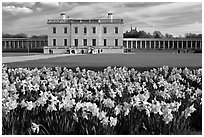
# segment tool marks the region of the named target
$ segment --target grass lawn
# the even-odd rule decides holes
[[[4,52],[3,54],[2,52],[2,57],[6,57],[17,56],[24,56],[37,55],[44,54],[42,53],[28,53],[30,54],[26,53],[21,53],[15,52],[17,53],[11,52]]]
[[[146,52],[137,52],[139,53],[125,54],[109,54],[89,55],[75,56],[59,57],[47,59],[34,60],[30,61],[19,62],[11,63],[7,63],[8,67],[29,67],[31,68],[36,67],[40,67],[38,68],[45,66],[52,67],[59,66],[63,67],[65,66],[69,68],[75,68],[77,67],[90,69],[97,70],[103,70],[104,67],[110,66],[114,67],[115,66],[125,66],[129,68],[135,68],[144,70],[147,69],[154,67],[158,67],[168,65],[166,66],[173,67],[182,67],[197,68],[202,66],[202,54],[184,53],[179,54],[177,53],[171,54],[173,53],[166,53]]]

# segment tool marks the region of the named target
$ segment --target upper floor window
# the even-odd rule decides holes
[[[96,27],[93,27],[93,33],[96,33]]]
[[[118,27],[115,27],[115,33],[118,34]]]
[[[78,27],[75,27],[75,32],[77,35],[78,31]]]
[[[67,34],[67,27],[64,27],[64,33]]]
[[[88,33],[87,32],[87,28],[85,26],[84,28],[84,34]]]
[[[53,33],[56,33],[56,27],[53,27]]]
[[[107,27],[104,27],[103,30],[104,33],[107,33]]]

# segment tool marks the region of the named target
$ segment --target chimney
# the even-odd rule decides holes
[[[113,17],[113,13],[112,12],[108,12],[108,19],[112,20],[110,21],[112,22]]]
[[[64,12],[60,13],[60,15],[61,19],[65,20],[66,18],[66,16]]]

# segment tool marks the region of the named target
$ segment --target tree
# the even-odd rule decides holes
[[[2,37],[3,38],[27,38],[27,35],[23,33],[13,34],[4,34],[3,32]]]
[[[159,31],[154,31],[153,33],[153,37],[156,38],[163,38],[164,37],[162,33]]]
[[[198,34],[186,33],[185,36],[185,38],[202,38],[202,34]]]
[[[165,36],[165,38],[173,38],[173,35],[172,35],[168,33],[166,33]]]
[[[49,36],[45,35],[38,35],[40,36],[36,35],[32,35],[31,38],[40,39],[45,39]]]

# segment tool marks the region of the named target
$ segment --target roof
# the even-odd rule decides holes
[[[98,23],[103,24],[123,24],[123,19],[71,19],[67,18],[69,19],[48,19],[47,24],[100,24]]]
[[[123,38],[123,40],[131,40],[129,41],[138,40],[143,40],[152,41],[150,40],[155,41],[202,41],[202,39],[196,38]]]
[[[2,41],[22,41],[20,40],[25,41],[31,41],[29,40],[38,41],[47,41],[47,38],[2,38]]]

